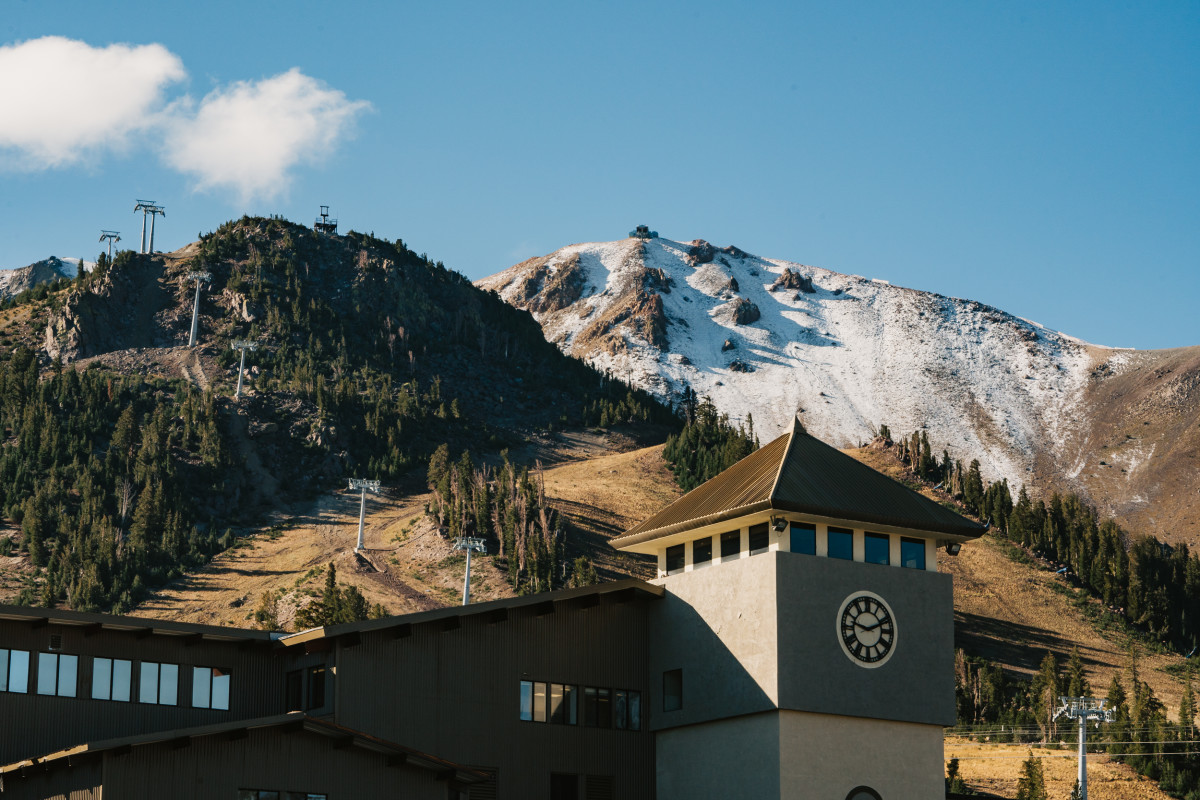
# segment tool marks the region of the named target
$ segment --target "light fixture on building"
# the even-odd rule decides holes
[[[777,532],[782,532],[788,527],[788,520],[782,517],[771,517],[771,524],[773,529]]]
[[[946,542],[944,548],[947,553],[951,556],[957,556],[961,549],[961,542]]]

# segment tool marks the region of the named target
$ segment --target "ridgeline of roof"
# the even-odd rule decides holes
[[[796,418],[791,430],[759,449],[609,543],[618,549],[763,511],[774,510],[972,538],[982,535],[984,527],[929,499],[806,433]]]
[[[463,783],[476,783],[487,779],[487,775],[471,768],[322,719],[311,717],[302,712],[290,713],[175,730],[161,731],[82,744],[38,757],[0,766],[0,776],[36,768],[43,769],[57,761],[90,754],[97,755],[109,751],[168,742],[184,745],[192,739],[240,731],[278,728],[313,733],[330,739],[339,746],[351,746],[386,755],[403,757],[404,763],[443,774],[454,773],[454,780]]]
[[[522,596],[463,606],[455,606],[410,614],[316,628],[281,636],[278,641],[285,646],[295,646],[323,639],[383,630],[396,629],[430,623],[457,623],[461,618],[482,617],[490,621],[499,621],[507,617],[508,612],[527,609],[540,615],[553,612],[560,607],[568,607],[576,603],[592,605],[606,597],[618,603],[633,599],[657,599],[666,592],[662,587],[631,578],[582,587]]]
[[[0,605],[0,620],[23,621],[38,626],[50,624],[84,628],[95,631],[102,630],[179,637],[197,637],[212,641],[271,643],[275,637],[267,631],[170,621],[148,618],[22,606]]]

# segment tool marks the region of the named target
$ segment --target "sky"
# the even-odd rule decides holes
[[[1126,2],[583,3],[215,2],[188,4],[6,0],[0,20],[0,268],[15,268],[52,255],[95,259],[101,229],[121,231],[121,247],[138,248],[141,222],[136,200],[157,200],[167,211],[156,227],[155,249],[172,250],[242,214],[277,214],[308,225],[325,203],[342,226],[396,240],[475,279],[576,242],[620,239],[641,223],[676,241],[699,238],[751,252],[979,301],[1100,345],[1161,349],[1200,344],[1200,3]]]

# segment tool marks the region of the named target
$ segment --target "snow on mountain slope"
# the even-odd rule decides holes
[[[84,271],[89,271],[96,265],[92,262],[87,262],[77,258],[62,258],[52,256],[24,267],[15,269],[0,270],[0,298],[16,295],[41,283],[64,278],[73,279],[78,273],[81,264]]]
[[[549,338],[564,350],[672,401],[688,386],[736,420],[752,419],[763,441],[781,432],[798,410],[810,432],[839,447],[869,440],[882,422],[896,435],[925,429],[936,453],[947,447],[956,458],[979,458],[985,475],[1025,481],[1038,459],[1060,448],[1099,348],[979,303],[898,287],[879,281],[695,242],[632,239],[572,245],[477,282],[481,287],[496,290],[507,302],[531,310]]]

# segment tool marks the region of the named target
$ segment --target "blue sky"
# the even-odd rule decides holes
[[[623,4],[214,2],[180,5],[9,0],[0,26],[0,159],[0,267],[18,267],[49,255],[95,257],[101,228],[121,230],[125,246],[137,247],[136,198],[163,203],[155,246],[172,250],[242,213],[279,214],[307,224],[325,203],[346,227],[397,238],[475,279],[573,242],[618,239],[640,222],[675,240],[692,238],[987,303],[1098,344],[1152,348],[1200,345],[1200,4],[1180,3],[661,3]]]

